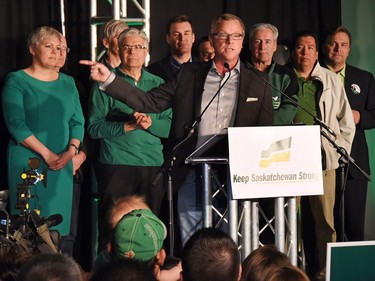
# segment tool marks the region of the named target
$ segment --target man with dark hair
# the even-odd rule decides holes
[[[345,88],[347,97],[351,107],[356,129],[351,152],[351,155],[358,165],[368,174],[370,174],[370,170],[368,148],[364,131],[375,127],[375,81],[372,73],[357,68],[346,63],[351,47],[351,34],[345,27],[341,26],[327,32],[325,40],[322,49],[324,56],[324,65],[338,75]],[[348,241],[364,241],[365,212],[366,206],[367,187],[368,183],[366,178],[360,172],[357,168],[349,164],[349,172],[345,187],[344,198],[344,212],[345,216],[344,225],[344,232]],[[341,182],[338,182],[336,194],[336,201],[335,224],[340,230],[340,205],[342,196],[341,189]],[[339,169],[337,173],[338,178],[341,172]]]
[[[191,236],[184,247],[182,257],[183,281],[238,281],[241,275],[241,266],[238,248],[235,242],[231,238],[230,236],[218,229],[212,228],[202,228]]]
[[[267,244],[252,251],[245,259],[242,263],[242,272],[241,281],[267,281],[266,277],[269,272],[283,266],[292,265],[287,255],[281,252],[272,244]]]
[[[124,260],[118,260],[105,265],[93,274],[89,281],[119,281],[117,280],[126,281],[155,281],[157,280],[154,276],[152,269],[145,263],[137,260],[126,259]]]
[[[151,64],[147,68],[149,72],[160,77],[166,81],[172,79],[179,70],[182,64],[188,62],[193,62],[192,51],[192,47],[195,40],[195,35],[193,29],[193,25],[191,20],[188,16],[184,15],[179,15],[170,19],[167,24],[166,35],[166,40],[170,48],[170,53],[168,56],[161,60]]]
[[[16,281],[61,281],[65,280],[76,281],[82,281],[82,274],[80,268],[76,262],[71,258],[62,254],[41,254],[36,256],[24,265],[21,269],[17,276]]]
[[[351,146],[355,131],[355,127],[349,103],[345,93],[345,90],[337,75],[319,65],[318,58],[318,45],[316,37],[311,31],[304,31],[297,34],[294,39],[292,54],[293,66],[298,78],[299,88],[298,99],[298,103],[308,111],[309,113],[299,107],[298,106],[294,121],[303,123],[307,125],[311,125],[315,124],[314,116],[319,118],[336,134],[334,135],[322,128],[323,131],[340,147],[350,153]],[[319,264],[321,270],[325,267],[326,257],[326,248],[328,242],[336,242],[336,231],[334,225],[335,186],[336,182],[335,170],[338,168],[340,155],[327,139],[322,136],[322,161],[323,171],[322,175],[324,195],[310,196],[309,201],[315,224],[315,237],[317,244],[319,256]]]
[[[209,40],[209,38],[208,36],[204,36],[200,38],[198,45],[198,52],[199,60],[202,61],[207,61],[212,60],[215,54],[215,51],[212,46]]]

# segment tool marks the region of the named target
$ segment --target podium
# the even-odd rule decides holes
[[[212,204],[212,181],[211,168],[213,164],[226,165],[229,179],[226,183],[227,203],[227,210],[219,216],[225,217],[228,213],[228,230],[231,237],[239,246],[242,259],[246,258],[251,251],[259,247],[259,208],[258,199],[275,197],[275,244],[278,249],[288,255],[292,263],[297,265],[297,215],[296,196],[323,194],[323,188],[321,178],[320,143],[319,129],[314,126],[308,126],[300,127],[289,126],[285,127],[229,128],[228,136],[229,144],[229,157],[216,157],[197,152],[203,149],[211,138],[186,159],[185,163],[201,166],[203,187],[202,191],[203,227],[213,227],[213,211],[217,211]],[[311,148],[311,142],[293,141],[288,153],[284,152],[281,156],[289,155],[288,166],[300,169],[304,169],[289,158],[297,155],[301,148],[295,145],[298,143],[311,153],[317,155],[307,167],[306,173],[310,175],[315,174],[315,179],[306,181],[298,180],[291,182],[292,178],[288,179],[288,188],[284,189],[280,181],[266,185],[262,182],[260,188],[253,184],[247,185],[251,182],[251,178],[256,170],[248,160],[255,160],[257,168],[265,169],[263,166],[278,166],[271,163],[283,163],[283,170],[286,164],[273,154],[273,162],[264,158],[260,162],[256,154],[266,150],[260,146],[274,142],[273,139],[285,139],[285,134],[294,140],[307,135],[314,144]],[[287,216],[284,215],[285,198],[287,198]],[[244,148],[254,148],[248,152],[249,156],[244,152]],[[301,128],[308,129],[301,134]],[[286,238],[286,225],[289,230]],[[256,141],[258,146],[254,145],[251,141]],[[287,247],[284,245],[287,240]],[[301,184],[303,188],[298,188]],[[306,153],[302,154],[305,158]]]

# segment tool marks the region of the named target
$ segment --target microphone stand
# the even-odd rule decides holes
[[[229,74],[225,81],[221,84],[219,88],[201,113],[193,122],[191,126],[187,128],[187,132],[183,139],[174,146],[168,158],[164,162],[151,185],[155,186],[162,178],[164,174],[168,171],[167,192],[167,196],[169,211],[168,232],[169,230],[169,245],[170,255],[173,256],[174,248],[174,229],[173,206],[173,186],[172,182],[171,171],[173,167],[176,160],[176,154],[180,147],[192,137],[196,134],[196,129],[201,121],[201,118],[213,101],[218,95],[231,76],[231,72],[229,66],[229,64],[225,62],[223,65],[229,72]]]
[[[362,169],[356,164],[354,159],[349,155],[345,149],[337,145],[337,143],[329,137],[325,131],[321,129],[320,131],[322,136],[327,139],[341,156],[339,161],[341,169],[341,181],[340,186],[341,198],[339,214],[340,214],[340,228],[338,232],[339,236],[339,241],[344,241],[345,237],[344,197],[345,185],[345,176],[344,178],[345,171],[344,167],[345,163],[348,163],[348,168],[350,163],[355,166],[368,181],[371,181],[371,177]],[[321,120],[306,109],[297,102],[260,75],[257,69],[249,63],[246,63],[245,66],[252,70],[268,85],[280,93],[295,105],[304,111],[313,118],[316,123],[317,123],[332,135],[336,138],[337,136],[335,132],[327,125]]]
[[[339,160],[341,169],[340,180],[341,178],[340,189],[340,195],[341,193],[340,200],[339,210],[340,222],[340,228],[338,232],[338,240],[341,242],[345,242],[345,211],[344,205],[345,179],[345,163],[348,163],[348,170],[350,164],[354,165],[368,181],[371,181],[371,178],[362,168],[358,166],[354,159],[349,155],[345,149],[337,145],[337,143],[330,138],[322,129],[321,133],[332,145],[341,156]]]

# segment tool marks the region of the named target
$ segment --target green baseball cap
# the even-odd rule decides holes
[[[111,250],[116,257],[146,261],[150,260],[155,257],[158,252],[162,248],[163,242],[166,236],[166,228],[162,221],[150,210],[146,209],[138,209],[124,215],[115,227]]]

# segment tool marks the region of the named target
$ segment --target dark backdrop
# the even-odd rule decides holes
[[[151,0],[151,38],[150,51],[151,61],[157,60],[165,56],[169,51],[165,41],[165,26],[168,19],[174,15],[187,14],[193,21],[197,40],[200,36],[207,35],[212,18],[218,14],[225,12],[233,13],[242,18],[247,28],[258,22],[270,22],[279,28],[281,41],[288,41],[295,32],[304,29],[310,29],[320,35],[328,28],[341,23],[341,0],[335,0],[203,0],[195,1],[189,0]],[[31,63],[26,44],[28,34],[36,27],[43,25],[50,25],[61,31],[60,0],[0,0],[0,88],[7,73],[27,66]],[[68,56],[68,61],[65,71],[75,77],[80,87],[83,96],[82,103],[85,108],[88,93],[90,86],[88,79],[90,71],[85,67],[79,66],[78,60],[84,58],[90,58],[90,0],[65,0],[66,36],[71,51]],[[78,254],[79,260],[85,269],[89,269],[92,258],[90,254],[92,251],[90,241],[91,227],[86,213],[90,213],[90,204],[81,204],[82,208],[81,213],[86,223],[80,231],[79,240],[82,246]],[[6,146],[9,136],[2,120],[0,120],[0,189],[7,189],[6,174]],[[98,0],[99,16],[111,16],[111,7],[108,0]],[[92,202],[90,185],[83,188],[81,201],[86,202]],[[134,8],[132,2],[128,1],[129,10],[128,17],[139,17],[139,12]]]

